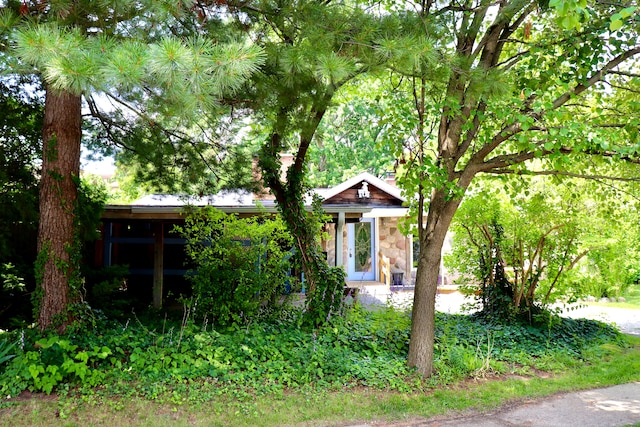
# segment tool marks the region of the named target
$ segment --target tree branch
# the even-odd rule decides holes
[[[569,99],[582,93],[603,79],[604,76],[606,75],[616,67],[626,60],[640,53],[640,46],[637,46],[620,54],[611,60],[589,78],[585,83],[581,83],[577,85],[572,89],[566,92],[554,100],[551,110],[557,109],[565,104]],[[540,116],[544,115],[545,111],[540,113]]]
[[[547,171],[521,171],[504,168],[494,168],[492,169],[483,170],[484,173],[497,174],[508,174],[525,176],[529,175],[534,176],[563,176],[575,178],[597,180],[607,180],[623,182],[640,182],[640,177],[631,177],[629,178],[603,175],[595,175],[575,173],[566,171],[553,170]]]
[[[640,74],[632,73],[630,72],[618,71],[613,70],[608,73],[610,74],[619,75],[627,77],[638,78],[640,78]]]

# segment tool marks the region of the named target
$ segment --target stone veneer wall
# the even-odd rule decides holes
[[[327,252],[327,260],[329,266],[335,266],[336,264],[335,260],[336,250],[335,245],[336,243],[335,238],[336,228],[336,224],[330,223],[325,225],[324,231],[328,234],[328,239],[322,241],[322,245],[323,251]]]
[[[412,266],[411,253],[411,245],[409,237],[404,236],[398,229],[398,218],[380,218],[379,235],[379,247],[381,252],[386,256],[390,258],[391,272],[404,272],[404,282],[409,283],[411,279],[411,270]]]

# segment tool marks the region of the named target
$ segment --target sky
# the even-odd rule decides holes
[[[84,151],[81,160],[81,164],[80,168],[85,172],[93,174],[100,175],[114,174],[116,169],[114,159],[110,157],[105,157],[100,160],[92,160],[88,158],[89,153]]]

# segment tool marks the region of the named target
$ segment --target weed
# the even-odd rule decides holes
[[[12,343],[5,339],[4,340],[0,340],[0,366],[7,362],[14,357],[15,357],[15,354],[10,354],[10,353],[17,343]]]

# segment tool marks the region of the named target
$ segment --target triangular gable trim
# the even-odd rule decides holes
[[[401,201],[405,203],[406,199],[401,194],[401,192],[398,188],[367,172],[363,172],[358,175],[342,183],[335,187],[328,189],[326,193],[323,194],[325,201],[339,194],[364,181],[365,181]]]

